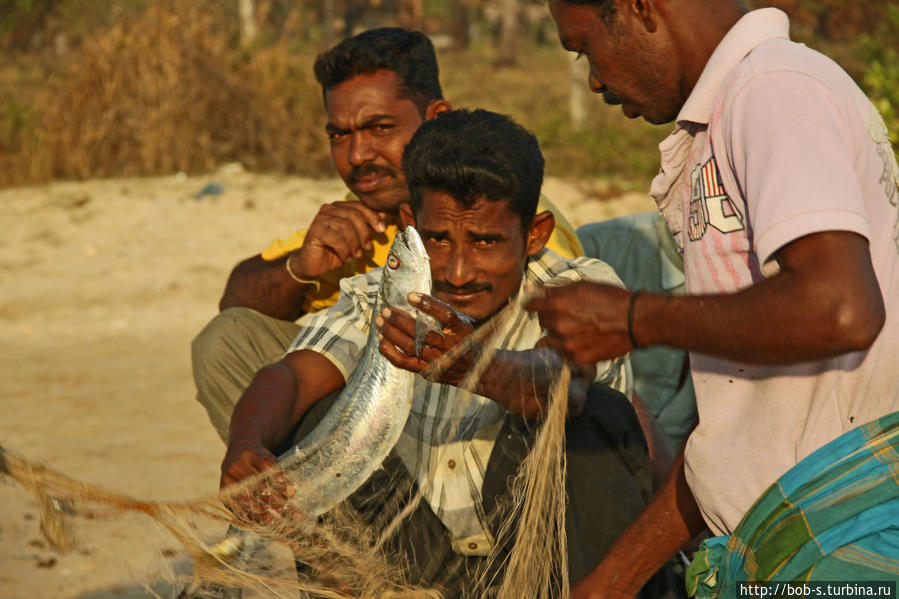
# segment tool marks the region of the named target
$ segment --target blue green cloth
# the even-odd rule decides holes
[[[687,592],[702,599],[737,596],[737,583],[743,581],[899,581],[899,411],[849,431],[811,454],[782,476],[756,501],[730,537],[717,537],[704,541],[687,572]]]

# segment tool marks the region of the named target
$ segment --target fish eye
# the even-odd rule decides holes
[[[399,268],[401,262],[399,258],[395,255],[389,255],[387,262],[388,267],[393,270]]]

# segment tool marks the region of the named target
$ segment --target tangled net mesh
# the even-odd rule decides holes
[[[448,565],[437,580],[426,585],[410,583],[408,558],[390,543],[422,501],[421,490],[408,478],[379,482],[370,501],[359,502],[352,497],[313,522],[289,513],[260,522],[236,516],[226,506],[240,496],[259,492],[272,483],[262,474],[213,495],[188,501],[147,501],[73,479],[43,464],[34,463],[14,451],[0,447],[0,473],[16,481],[35,497],[40,505],[42,534],[61,552],[75,548],[74,524],[81,519],[113,519],[127,513],[142,513],[173,534],[192,565],[192,572],[180,576],[164,567],[182,598],[223,598],[252,597],[379,598],[444,598],[444,583],[457,576],[470,577],[465,596],[510,599],[526,596],[541,599],[565,598],[569,595],[565,516],[566,494],[565,430],[570,372],[563,366],[552,387],[549,404],[536,437],[496,511],[501,515],[492,552],[473,571],[462,555]],[[470,338],[489,347],[489,335],[522,308],[526,298],[520,297]],[[460,386],[471,389],[488,365],[493,354],[487,350]],[[296,561],[295,566],[275,566],[273,551],[288,552]],[[465,342],[446,355],[449,362],[468,348]],[[148,592],[161,597],[145,583]]]

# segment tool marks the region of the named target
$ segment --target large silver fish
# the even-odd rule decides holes
[[[378,295],[371,315],[369,335],[359,362],[338,398],[312,432],[279,458],[279,467],[290,478],[296,492],[287,505],[310,523],[342,502],[365,482],[380,466],[398,440],[411,410],[414,374],[394,366],[379,352],[378,332],[374,320],[386,306],[401,309],[416,318],[416,352],[428,330],[438,330],[434,319],[412,307],[408,302],[409,292],[431,293],[431,277],[429,260],[417,231],[411,226],[397,233],[382,271]],[[214,556],[226,561],[247,557],[259,540],[255,536],[232,528],[229,535],[209,549]]]
[[[412,226],[398,232],[382,272],[378,296],[373,309],[367,342],[360,360],[335,403],[313,431],[279,458],[279,465],[292,482],[296,491],[289,505],[305,517],[316,517],[330,510],[359,488],[382,463],[396,443],[410,413],[414,373],[393,366],[379,351],[378,331],[373,321],[385,306],[401,309],[416,318],[416,345],[418,349],[426,331],[435,328],[434,320],[410,306],[407,297],[410,292],[431,293],[431,277],[429,260],[417,231]]]

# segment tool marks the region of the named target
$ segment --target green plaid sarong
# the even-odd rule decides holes
[[[899,581],[899,412],[895,412],[845,433],[808,456],[782,476],[755,502],[730,537],[723,536],[705,540],[686,573],[688,593],[703,599],[736,597],[737,581]]]

